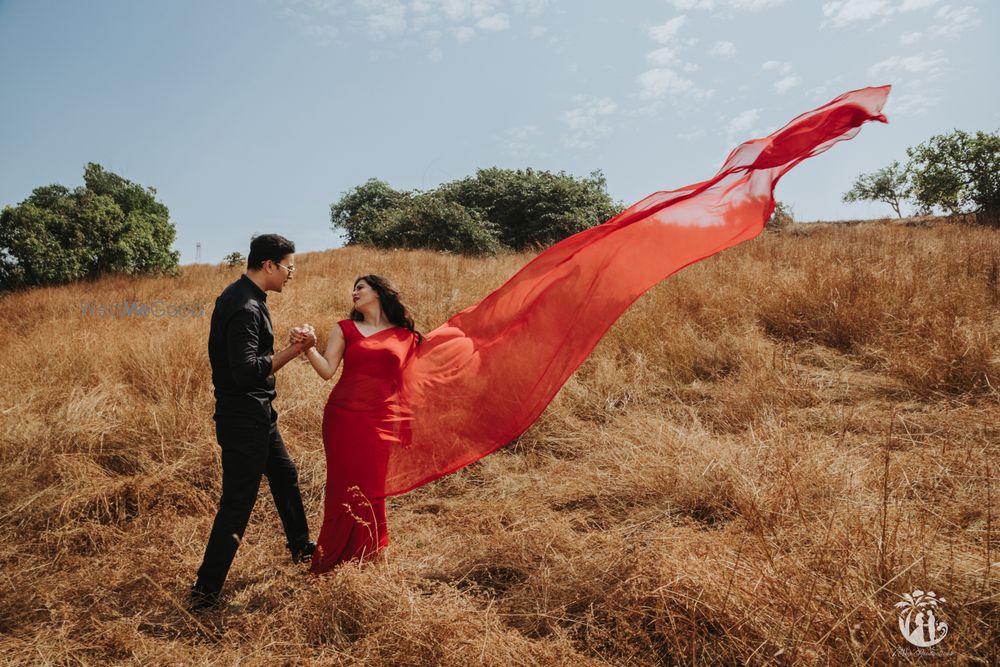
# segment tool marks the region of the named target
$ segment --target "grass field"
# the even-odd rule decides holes
[[[210,317],[136,319],[84,316],[80,305],[137,301],[211,304],[242,269],[187,265],[178,279],[121,277],[0,297],[3,394],[0,400],[0,565],[0,661],[7,664],[382,665],[927,664],[899,633],[895,603],[915,588],[943,596],[949,632],[933,650],[959,664],[996,664],[1000,657],[1000,231],[928,221],[798,225],[762,237],[681,271],[645,295],[619,320],[534,426],[519,440],[463,470],[388,502],[391,546],[370,563],[346,565],[319,579],[290,563],[266,482],[227,583],[224,610],[195,617],[185,612],[186,595],[205,546],[219,491],[220,472],[206,344]],[[348,312],[351,281],[362,272],[387,275],[398,284],[424,332],[491,292],[530,258],[527,254],[474,260],[426,252],[389,252],[350,248],[296,255],[297,274],[284,293],[268,295],[278,343],[302,321],[316,325],[322,350],[331,327]],[[310,523],[318,530],[325,470],[319,425],[329,389],[301,359],[277,373],[279,426],[299,469]]]

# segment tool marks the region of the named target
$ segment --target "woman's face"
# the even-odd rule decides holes
[[[356,310],[372,304],[377,304],[379,301],[378,293],[364,280],[359,280],[355,285],[352,293],[353,305]]]

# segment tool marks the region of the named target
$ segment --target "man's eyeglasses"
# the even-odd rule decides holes
[[[274,262],[274,264],[283,268],[285,268],[289,275],[290,275],[295,271],[295,267],[294,265],[290,266],[286,266],[280,263],[276,262]]]

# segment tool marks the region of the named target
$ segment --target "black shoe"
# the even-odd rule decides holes
[[[218,608],[221,602],[219,591],[203,591],[196,585],[192,587],[188,607],[191,612],[200,612]]]
[[[316,543],[312,541],[308,541],[302,546],[297,549],[291,549],[292,555],[292,561],[295,563],[302,563],[311,560],[316,548]]]

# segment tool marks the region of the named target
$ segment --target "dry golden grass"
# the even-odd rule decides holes
[[[0,299],[2,362],[0,542],[0,660],[10,664],[337,664],[416,665],[889,664],[924,660],[895,653],[905,644],[896,627],[896,595],[919,588],[944,594],[951,632],[936,648],[960,662],[995,663],[1000,640],[997,581],[1000,414],[1000,232],[971,227],[874,223],[849,226],[804,225],[763,237],[682,271],[639,300],[614,327],[537,423],[515,443],[452,475],[389,502],[391,545],[376,561],[315,579],[289,563],[266,483],[227,584],[225,609],[195,618],[183,609],[207,537],[220,485],[207,350],[208,318],[134,320],[82,318],[79,303],[159,300],[208,304],[241,270],[189,265],[178,279],[116,279],[20,293]],[[388,274],[399,284],[425,330],[486,295],[529,259],[523,254],[476,261],[430,253],[342,249],[296,256],[299,271],[286,293],[268,297],[279,340],[303,320],[315,324],[322,338],[347,311],[350,282],[359,273]],[[319,527],[324,463],[319,429],[328,384],[298,361],[278,373],[280,425],[300,473],[312,526]]]

